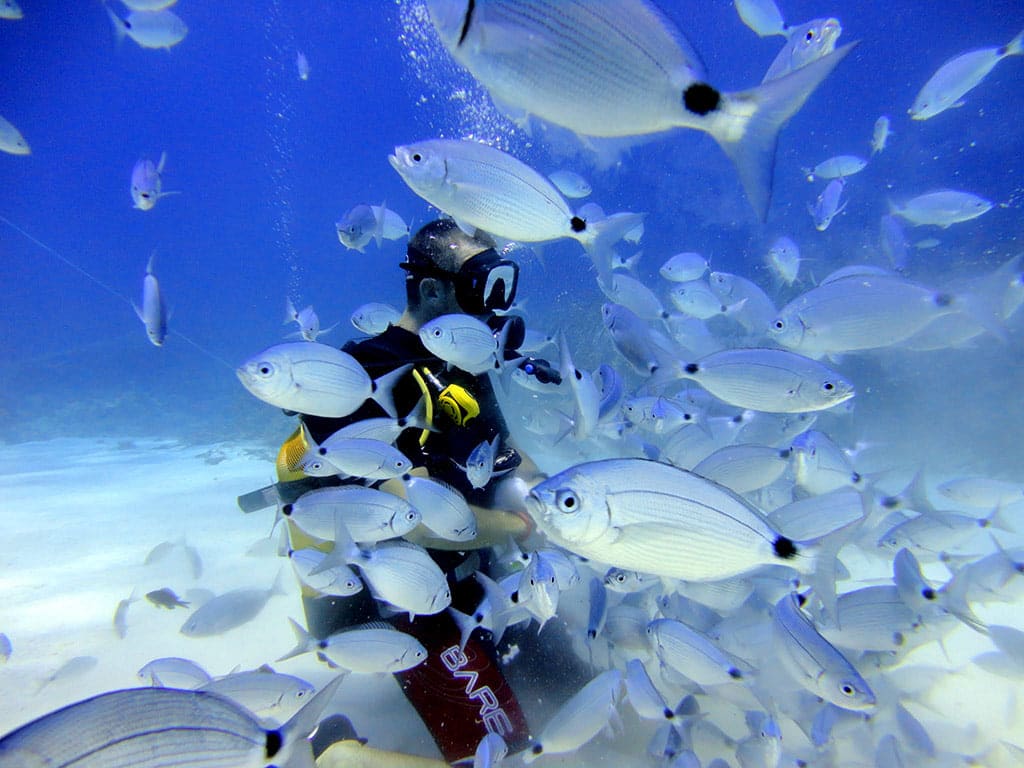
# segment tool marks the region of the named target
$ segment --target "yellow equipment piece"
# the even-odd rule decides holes
[[[479,415],[480,409],[477,400],[462,386],[455,384],[450,384],[442,390],[437,399],[437,406],[443,412],[458,426],[463,426],[469,421]]]

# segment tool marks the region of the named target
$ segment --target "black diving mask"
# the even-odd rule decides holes
[[[458,304],[470,315],[479,315],[509,310],[515,299],[518,282],[519,267],[516,262],[502,257],[491,247],[473,256],[464,262],[457,273],[448,272],[434,265],[427,256],[411,247],[408,254],[414,258],[401,263],[401,267],[413,274],[448,279],[454,284]]]

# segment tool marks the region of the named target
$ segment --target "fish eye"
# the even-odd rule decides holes
[[[805,36],[806,41],[808,42],[812,42],[815,38],[815,34],[813,30],[808,30]]]
[[[570,490],[560,490],[556,496],[556,504],[561,511],[569,513],[576,513],[578,506],[578,500],[575,494]]]
[[[411,158],[414,162],[418,163],[422,161],[422,155],[419,153],[414,153],[411,157]]]
[[[840,688],[841,692],[846,696],[853,696],[856,692],[855,687],[848,683],[844,683]]]
[[[823,382],[823,390],[827,392],[831,392],[835,389],[835,385],[829,381]]]
[[[785,324],[783,320],[778,319],[774,321],[773,326],[776,330],[782,330],[785,328]]]
[[[626,582],[626,577],[625,573],[616,573],[614,577],[617,582],[621,584]]]
[[[263,363],[259,365],[257,370],[260,375],[265,376],[270,376],[273,372],[273,366],[267,363]]]
[[[415,521],[417,516],[415,511],[411,510],[407,512],[405,517],[407,521]]]
[[[441,338],[443,334],[442,330],[439,328],[436,328],[432,329],[431,334],[434,338]]]

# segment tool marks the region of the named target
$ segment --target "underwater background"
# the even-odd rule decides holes
[[[243,390],[234,367],[296,329],[283,323],[285,300],[315,307],[332,346],[361,335],[348,321],[352,311],[369,300],[403,306],[404,238],[356,252],[339,243],[334,224],[354,205],[386,203],[414,229],[439,215],[409,189],[386,161],[395,146],[436,137],[484,139],[545,174],[564,167],[584,175],[604,210],[646,212],[644,232],[637,274],[665,298],[658,267],[677,251],[700,251],[718,269],[753,279],[781,307],[833,270],[848,264],[889,265],[879,239],[879,219],[896,203],[937,188],[968,190],[996,204],[985,216],[943,229],[905,226],[909,252],[903,275],[942,290],[990,274],[1024,250],[1024,57],[1005,59],[956,108],[921,123],[906,114],[917,92],[944,61],[966,50],[1003,45],[1024,28],[1024,6],[1017,0],[983,3],[780,0],[789,23],[832,15],[843,22],[842,42],[861,41],[782,131],[776,157],[773,200],[766,224],[756,220],[729,161],[707,135],[682,129],[639,141],[615,156],[597,155],[558,130],[532,135],[504,117],[470,75],[453,62],[433,31],[423,0],[176,3],[171,9],[188,24],[188,37],[166,52],[115,39],[103,3],[24,2],[24,19],[0,22],[0,112],[31,144],[30,156],[0,155],[0,485],[0,522],[11,536],[0,551],[0,625],[17,643],[0,692],[38,681],[74,652],[96,654],[101,669],[77,688],[51,689],[25,709],[10,701],[0,708],[0,734],[51,708],[110,687],[132,685],[137,666],[161,654],[181,654],[176,618],[151,610],[130,651],[118,651],[109,616],[135,583],[123,576],[154,544],[186,535],[201,548],[211,586],[269,585],[278,564],[239,568],[246,545],[270,529],[271,515],[242,517],[233,498],[273,479],[273,455],[295,421]],[[857,384],[856,398],[818,424],[843,446],[868,447],[857,466],[893,493],[923,466],[935,480],[951,474],[1024,481],[1024,312],[1015,313],[999,338],[987,333],[960,347],[921,352],[895,348],[852,353],[827,363]],[[580,369],[608,363],[625,368],[601,324],[602,291],[579,244],[563,241],[515,251],[523,269],[519,294],[528,327],[550,334],[566,333]],[[730,0],[662,2],[658,5],[692,42],[717,87],[738,91],[758,83],[783,41],[759,38],[741,22]],[[869,156],[872,127],[881,114],[892,118],[889,146],[846,184],[847,208],[822,233],[806,210],[822,189],[803,170],[837,154]],[[300,609],[271,602],[257,638],[225,638],[195,654],[226,673],[235,664],[257,666],[291,645],[286,619]],[[367,679],[347,689],[349,703],[367,699],[359,731],[387,747],[431,754],[432,744],[422,727],[392,741],[368,714],[394,703]],[[151,255],[171,316],[165,345],[153,347],[130,304],[141,302],[142,279]],[[148,211],[134,210],[129,188],[133,165],[167,152],[163,190],[176,192]],[[784,234],[797,242],[805,259],[798,284],[779,287],[764,261],[771,243]],[[300,80],[295,61],[300,50],[310,61],[309,79]],[[111,672],[119,652],[127,674]],[[41,595],[37,608],[13,612]],[[515,432],[521,413],[506,414]]]

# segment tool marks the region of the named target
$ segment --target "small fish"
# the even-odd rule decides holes
[[[669,290],[670,298],[674,306],[681,312],[691,317],[704,320],[721,315],[732,316],[744,306],[739,302],[729,305],[724,304],[712,289],[705,279],[691,281],[678,283]]]
[[[280,574],[270,589],[243,588],[230,591],[217,596],[194,611],[181,627],[180,632],[189,637],[204,637],[221,634],[249,622],[261,612],[271,597],[285,593],[280,584]]]
[[[216,678],[199,686],[195,690],[213,693],[228,698],[260,717],[269,717],[278,722],[285,720],[294,714],[316,692],[313,685],[297,677],[276,672],[267,665],[255,670],[236,672]]]
[[[167,330],[168,314],[162,296],[158,281],[154,272],[154,256],[150,256],[143,281],[142,302],[141,308],[133,304],[136,314],[145,326],[147,337],[154,346],[161,347],[165,341]]]
[[[467,458],[464,466],[460,466],[473,488],[478,489],[484,488],[490,481],[494,470],[494,461],[497,454],[500,439],[500,435],[495,435],[491,441],[483,440],[471,451]]]
[[[835,50],[836,43],[842,32],[842,26],[837,18],[824,18],[811,21],[801,25],[786,28],[785,33],[788,38],[787,42],[773,61],[762,80],[765,83],[777,80],[830,54]]]
[[[825,494],[837,489],[846,487],[863,488],[865,480],[855,469],[850,458],[826,433],[810,428],[793,440],[791,444],[796,480],[799,486],[813,495]]]
[[[682,252],[674,255],[665,261],[659,269],[659,274],[666,279],[673,282],[690,282],[702,278],[707,272],[709,268],[708,260],[701,254],[693,252]]]
[[[122,599],[118,604],[113,619],[113,625],[118,636],[123,639],[127,636],[127,615],[129,606],[138,599],[134,588],[131,594],[128,598]]]
[[[281,514],[309,536],[325,541],[336,540],[336,521],[340,520],[351,538],[357,542],[369,543],[405,535],[420,523],[422,514],[408,502],[393,494],[373,488],[350,484],[311,490],[303,494],[294,501],[282,507]]]
[[[181,600],[174,591],[168,588],[161,588],[161,589],[150,591],[145,596],[147,600],[157,607],[172,610],[177,607],[188,607],[191,603]]]
[[[112,691],[64,707],[32,721],[0,738],[0,763],[13,766],[58,765],[132,766],[136,768],[158,768],[167,764],[169,754],[181,766],[205,766],[215,768],[248,765],[266,765],[269,759],[282,766],[308,766],[314,764],[309,738],[344,676],[338,676],[329,683],[286,723],[278,729],[266,730],[253,714],[240,705],[215,694],[166,688],[140,688]]]
[[[760,37],[768,37],[776,35],[787,36],[788,32],[782,15],[774,0],[734,0],[733,4],[743,23]]]
[[[1005,46],[973,50],[959,55],[944,63],[932,76],[922,88],[908,112],[913,120],[926,120],[950,108],[961,104],[960,99],[979,84],[1000,61],[1007,57],[1024,54],[1024,30]]]
[[[8,636],[4,633],[0,633],[0,660],[5,663],[9,660],[12,654],[13,650],[12,644]]]
[[[277,661],[280,661],[309,652],[321,654],[339,667],[350,672],[365,674],[395,673],[419,666],[427,657],[427,651],[415,637],[400,631],[383,622],[355,626],[321,640],[316,639],[291,618],[291,625],[297,641],[296,647]]]
[[[970,507],[990,509],[1001,506],[1007,506],[1024,501],[1024,483],[1008,481],[982,476],[954,478],[938,484],[938,492],[947,498]]]
[[[788,564],[802,571],[813,570],[816,552],[792,541],[771,528],[759,510],[729,490],[699,476],[670,465],[644,459],[607,459],[580,463],[548,478],[534,487],[525,500],[531,515],[555,543],[578,555],[621,568],[662,576],[697,581],[716,580],[748,572],[761,564]]]
[[[626,667],[625,684],[626,696],[638,715],[642,718],[652,720],[671,721],[675,720],[675,714],[667,705],[664,698],[654,685],[644,665],[643,661],[638,658],[628,660]]]
[[[289,557],[297,577],[304,586],[322,595],[332,595],[340,597],[346,597],[359,593],[363,588],[363,584],[355,573],[348,566],[341,564],[321,571],[321,566],[327,554],[311,547],[299,550],[290,550]]]
[[[423,524],[439,537],[449,541],[464,542],[474,540],[479,532],[476,517],[463,496],[456,488],[439,480],[406,474],[401,479],[406,491],[409,502],[421,513]]]
[[[167,154],[163,152],[157,165],[150,160],[144,158],[137,161],[132,169],[130,191],[134,208],[145,211],[151,210],[162,197],[180,194],[176,191],[162,191],[162,174],[166,164]]]
[[[574,199],[585,198],[591,194],[592,188],[589,182],[577,173],[567,170],[560,170],[548,175],[550,180],[565,197]]]
[[[878,118],[874,125],[871,143],[871,156],[879,154],[885,150],[889,138],[892,134],[889,117],[883,115]]]
[[[639,374],[649,376],[664,364],[675,360],[679,355],[676,345],[662,333],[643,320],[627,307],[614,303],[606,303],[602,305],[602,321],[616,349]],[[598,413],[607,414],[606,398],[602,395],[602,407]]]
[[[810,619],[801,609],[798,595],[790,592],[776,603],[772,621],[778,660],[796,681],[811,692],[842,709],[871,712],[876,706],[876,697],[870,687],[844,655],[821,636]]]
[[[845,185],[845,179],[837,178],[829,182],[814,204],[808,204],[807,208],[813,219],[817,231],[825,231],[830,225],[834,217],[843,211],[849,201],[844,201],[840,204],[841,198]]]
[[[10,20],[20,20],[23,16],[23,12],[19,4],[14,0],[0,0],[0,18]]]
[[[902,218],[915,226],[937,226],[944,229],[954,224],[972,220],[988,212],[994,207],[992,202],[971,193],[956,190],[942,189],[918,196],[901,205],[891,205],[891,214]]]
[[[741,768],[777,768],[781,765],[782,751],[782,732],[776,720],[765,712],[747,712],[746,722],[751,734],[740,741],[736,748],[736,757]]]
[[[338,437],[337,433],[329,437],[318,446],[312,445],[300,461],[301,468],[306,475],[317,477],[336,475],[345,475],[371,480],[382,480],[401,476],[412,469],[412,462],[399,450],[387,442],[370,438]]]
[[[137,676],[140,680],[149,682],[151,686],[192,689],[212,680],[211,676],[199,665],[193,661],[178,657],[167,657],[152,660],[138,670]]]
[[[750,493],[770,485],[778,479],[790,467],[790,451],[763,445],[741,443],[722,447],[703,459],[692,468],[695,473],[720,484],[740,494]]]
[[[478,374],[500,368],[503,357],[498,338],[487,324],[473,316],[462,314],[446,314],[435,318],[424,324],[419,331],[420,340],[429,352],[453,366],[472,374]]]
[[[601,396],[590,373],[575,367],[567,341],[563,333],[560,337],[560,366],[559,371],[563,381],[568,381],[573,405],[573,412],[571,422],[571,434],[578,440],[586,439],[593,431],[597,425],[601,400]]]
[[[390,305],[378,302],[370,302],[355,309],[350,318],[352,325],[358,330],[368,335],[373,336],[381,334],[389,327],[397,323],[401,316],[402,312]]]
[[[403,366],[373,382],[355,358],[345,352],[317,342],[291,342],[274,346],[251,358],[235,371],[244,387],[258,399],[281,408],[310,415],[337,418],[351,414],[368,399],[374,399],[391,417],[396,415],[392,393],[396,381],[407,372],[408,367]]]
[[[353,544],[346,553],[347,563],[358,567],[366,584],[376,599],[388,604],[395,610],[408,613],[411,621],[416,615],[433,615],[445,610],[451,604],[451,592],[445,575],[424,548],[407,541],[381,542],[370,549],[360,549]]]
[[[714,353],[684,366],[680,377],[694,381],[723,401],[740,408],[779,413],[798,413],[831,408],[855,396],[854,385],[840,374],[814,360],[786,350],[766,348],[735,348]]]
[[[892,214],[886,214],[880,217],[879,232],[879,242],[882,252],[887,258],[891,268],[899,270],[905,268],[907,262],[908,248],[903,227],[898,217]]]
[[[409,227],[399,215],[382,204],[381,206],[361,204],[354,207],[345,213],[335,226],[339,241],[348,248],[362,252],[371,240],[380,248],[384,239],[394,240],[409,236]]]
[[[727,684],[748,678],[755,671],[748,663],[725,652],[710,638],[675,619],[656,619],[648,624],[647,631],[648,638],[659,659],[665,664],[702,687]]]
[[[784,285],[791,285],[798,277],[801,261],[799,246],[791,239],[787,237],[779,237],[770,247],[766,257],[766,262],[773,273]]]
[[[104,6],[113,25],[117,41],[121,42],[126,36],[130,38],[141,47],[155,49],[169,49],[183,40],[188,32],[188,28],[180,18],[169,10],[147,11],[132,11],[122,20],[105,2]]]
[[[309,80],[310,66],[307,56],[301,51],[296,52],[296,66],[298,75],[300,80],[305,81]]]
[[[777,308],[771,298],[756,283],[742,276],[720,271],[713,271],[709,276],[708,285],[723,304],[736,308],[729,314],[732,319],[739,323],[752,334],[759,336],[763,334],[768,325],[777,313]]]
[[[643,320],[648,321],[656,321],[665,319],[668,315],[656,293],[634,277],[620,272],[614,272],[606,279],[598,276],[598,284],[605,296],[615,303],[627,307]]]
[[[319,318],[311,304],[300,311],[295,308],[290,297],[286,297],[285,323],[294,322],[298,325],[298,335],[303,339],[311,342],[316,341],[317,337],[328,331],[321,331]]]
[[[588,742],[609,723],[610,719],[617,718],[617,704],[622,690],[622,672],[616,669],[610,669],[598,675],[567,701],[562,706],[550,719],[533,745],[522,753],[522,761],[528,765],[543,754],[560,754],[574,751]]]
[[[30,146],[16,127],[0,115],[0,151],[15,155],[27,155],[31,154]]]
[[[913,243],[914,248],[921,250],[929,250],[941,245],[941,241],[936,238],[925,238]]]
[[[830,158],[820,163],[812,169],[802,169],[809,183],[819,179],[826,180],[845,178],[857,174],[867,166],[867,161],[857,156],[843,155]]]
[[[501,238],[528,243],[570,238],[578,241],[589,251],[599,250],[599,244],[615,242],[642,220],[639,214],[608,218],[591,223],[573,214],[565,200],[554,186],[536,171],[504,151],[473,141],[435,139],[395,148],[388,161],[411,189],[429,203],[453,217],[463,231],[472,232],[479,229]]]

